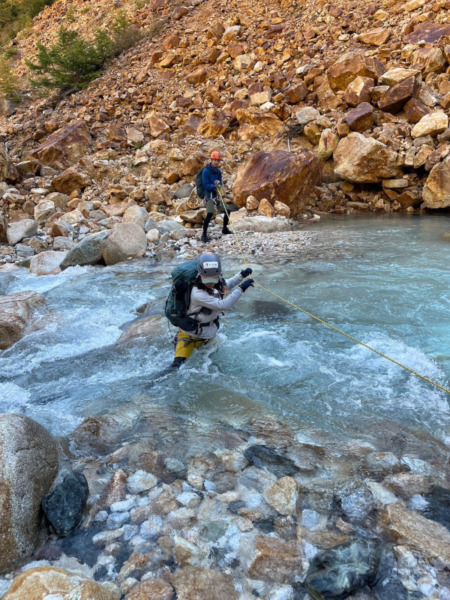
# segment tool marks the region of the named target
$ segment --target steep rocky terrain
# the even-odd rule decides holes
[[[32,29],[15,41],[15,70],[25,76],[24,60],[34,55],[36,41],[51,43],[62,23],[87,35],[100,26],[109,28],[120,10],[149,35],[109,64],[105,74],[86,89],[61,100],[54,97],[41,99],[26,89],[21,106],[3,102],[4,117],[0,120],[0,140],[7,143],[9,155],[2,153],[0,236],[6,241],[7,224],[25,218],[35,220],[44,235],[33,251],[65,248],[51,246],[55,237],[71,237],[69,229],[75,228],[76,238],[117,224],[131,205],[142,205],[156,221],[173,215],[190,229],[202,221],[202,204],[182,185],[191,182],[213,148],[223,151],[226,180],[241,213],[292,216],[324,212],[336,213],[409,211],[450,207],[450,1],[384,0],[377,2],[264,1],[228,2],[193,0],[183,3],[159,0],[146,4],[128,0],[60,0],[36,17]],[[304,164],[302,182],[287,184],[301,190],[302,201],[289,190],[276,188],[281,174],[297,168],[283,155],[253,158],[252,170],[260,171],[253,189],[243,185],[250,177],[242,166],[252,154],[277,150],[299,154]]]

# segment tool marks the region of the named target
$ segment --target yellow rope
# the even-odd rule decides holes
[[[418,377],[443,391],[450,394],[450,390],[412,369],[386,355],[345,332],[286,299],[266,288],[254,281],[254,285],[264,291],[285,303],[300,311],[319,322],[369,350],[393,363]],[[217,186],[217,190],[226,214],[229,218],[229,214],[224,200],[221,186]],[[233,232],[245,265],[249,266],[236,233],[233,229]]]

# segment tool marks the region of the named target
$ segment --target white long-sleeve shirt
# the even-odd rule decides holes
[[[200,324],[205,323],[209,323],[209,325],[204,325],[194,337],[199,337],[202,339],[211,339],[216,336],[219,326],[214,321],[225,311],[231,308],[237,301],[243,293],[242,289],[238,286],[244,279],[240,273],[229,280],[225,280],[228,290],[233,290],[225,297],[221,296],[218,290],[212,288],[212,294],[195,286],[192,288],[189,307],[188,316],[196,319]],[[204,312],[200,312],[202,308],[207,308],[213,311],[209,314],[205,314]],[[188,332],[181,330],[191,336],[193,332]]]

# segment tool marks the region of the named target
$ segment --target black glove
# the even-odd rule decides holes
[[[252,274],[252,270],[251,268],[247,268],[243,270],[240,273],[243,278],[245,278],[251,274]]]
[[[252,279],[248,279],[243,282],[239,286],[242,290],[244,293],[249,287],[253,286],[254,280]]]

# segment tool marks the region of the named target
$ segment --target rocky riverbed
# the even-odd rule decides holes
[[[73,433],[46,445],[59,449],[60,475],[46,475],[53,486],[74,470],[86,476],[90,496],[79,527],[66,536],[58,535],[36,514],[40,534],[27,557],[18,561],[21,568],[7,569],[0,580],[0,591],[5,599],[46,598],[46,594],[104,600],[239,599],[303,600],[351,597],[360,600],[430,599],[448,600],[450,593],[448,570],[450,547],[447,477],[448,449],[434,438],[419,439],[413,431],[385,422],[379,445],[359,430],[349,442],[340,442],[331,435],[306,427],[296,432],[285,423],[268,416],[254,418],[238,429],[224,425],[209,433],[209,448],[201,453],[192,450],[192,439],[202,433],[153,405],[150,393],[129,398],[136,408],[134,419],[123,420],[120,413],[87,418]],[[74,482],[68,496],[75,505],[83,491]],[[2,424],[14,425],[17,419],[28,419],[14,415],[2,415]],[[3,474],[9,456],[0,453]],[[67,518],[72,514],[68,503]]]

